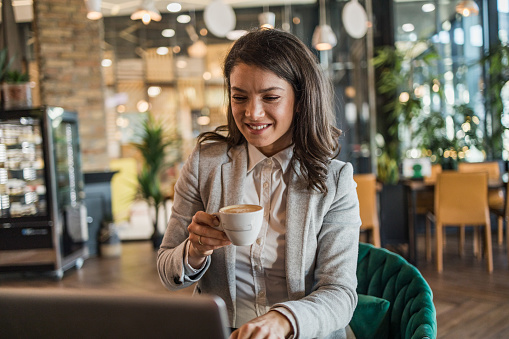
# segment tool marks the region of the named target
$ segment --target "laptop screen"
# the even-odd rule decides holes
[[[85,292],[78,290],[61,290],[0,288],[0,336],[7,338],[136,338],[144,339],[151,338],[199,338],[224,339],[229,337],[230,332],[225,304],[223,300],[215,296],[151,295],[136,295],[119,293]]]

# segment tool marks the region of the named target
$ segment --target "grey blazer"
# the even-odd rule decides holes
[[[292,173],[287,194],[286,273],[289,301],[274,305],[272,307],[284,307],[295,316],[299,338],[346,338],[344,327],[348,326],[357,302],[356,288],[357,284],[356,273],[360,220],[356,185],[353,179],[353,170],[350,164],[334,160],[329,164],[329,174],[327,180],[328,194],[324,195],[307,189],[296,173]],[[173,290],[183,288],[198,282],[194,293],[208,293],[220,296],[226,302],[230,323],[234,323],[236,315],[235,304],[236,295],[235,272],[235,247],[231,245],[217,250],[207,259],[205,268],[195,276],[187,276],[184,272],[183,258],[188,236],[187,226],[191,223],[192,216],[198,211],[203,210],[209,213],[217,212],[221,207],[242,202],[248,160],[247,147],[243,145],[234,147],[227,151],[226,143],[216,142],[197,146],[185,165],[175,187],[175,196],[170,220],[158,255],[157,266],[161,280],[166,287]]]

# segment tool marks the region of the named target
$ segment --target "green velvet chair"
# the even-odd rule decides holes
[[[367,243],[360,243],[359,248],[358,266],[357,270],[359,302],[350,325],[357,339],[369,338],[414,339],[427,338],[434,339],[437,335],[436,312],[433,302],[432,292],[428,284],[417,269],[399,255],[385,249],[377,248]]]

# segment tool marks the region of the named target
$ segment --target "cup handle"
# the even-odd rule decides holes
[[[215,226],[213,227],[219,230],[224,232],[224,230],[222,226],[221,225],[220,214],[218,213],[212,213],[212,215],[213,215],[218,219],[219,223],[219,225],[217,226]]]

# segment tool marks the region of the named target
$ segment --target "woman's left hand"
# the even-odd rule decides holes
[[[253,339],[282,339],[287,337],[293,333],[292,327],[288,319],[282,314],[276,311],[270,311],[262,316],[255,318],[242,326],[231,334],[230,339],[246,339],[248,338]]]

